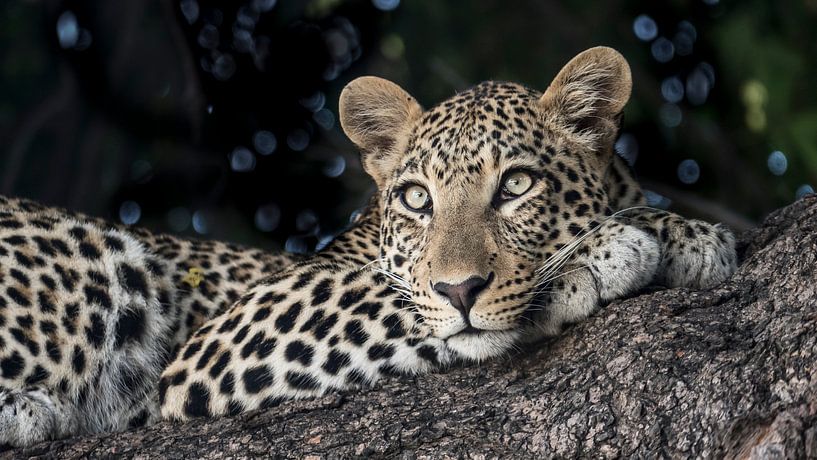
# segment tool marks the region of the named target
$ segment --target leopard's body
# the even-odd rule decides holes
[[[0,209],[5,217],[13,220],[20,213],[43,216],[46,222],[70,219],[92,225],[101,230],[110,230],[124,232],[136,239],[144,248],[147,253],[147,265],[152,275],[159,280],[159,301],[166,308],[172,308],[168,313],[174,318],[170,346],[173,353],[206,321],[227,309],[255,282],[303,257],[295,254],[263,250],[220,241],[187,239],[165,234],[158,234],[144,228],[115,224],[102,219],[58,208],[48,207],[28,199],[0,197]],[[16,224],[7,224],[5,232],[24,235],[28,230],[24,227],[16,228]],[[31,223],[23,219],[21,225],[50,231],[50,227],[38,222]]]
[[[57,278],[57,263],[74,264],[80,287],[102,284],[111,300],[107,307],[74,291],[53,296],[58,316],[46,314],[34,303],[6,295],[8,306],[0,309],[1,361],[14,357],[22,370],[0,382],[11,403],[0,407],[0,428],[18,426],[0,441],[19,445],[76,432],[123,428],[126,416],[100,428],[87,426],[89,397],[115,405],[111,419],[138,411],[153,420],[156,410],[151,396],[145,407],[128,403],[147,394],[163,350],[184,339],[187,314],[194,314],[189,327],[211,314],[162,373],[157,394],[163,417],[173,419],[230,414],[374,382],[384,375],[427,372],[460,361],[478,361],[507,354],[521,342],[559,333],[566,324],[584,319],[606,301],[632,294],[650,283],[705,288],[723,281],[735,268],[734,239],[726,228],[643,207],[644,199],[626,164],[611,152],[619,114],[630,92],[629,70],[619,54],[600,47],[583,53],[566,66],[544,95],[515,84],[485,82],[425,112],[397,85],[369,77],[350,82],[341,97],[341,119],[345,132],[361,149],[364,167],[378,185],[378,192],[359,220],[321,252],[274,273],[285,260],[250,251],[234,253],[271,262],[243,265],[246,273],[191,301],[171,298],[183,289],[185,272],[209,260],[209,270],[222,270],[228,258],[213,260],[211,248],[201,255],[178,240],[107,228],[104,223],[79,223],[66,216],[57,217],[50,235],[66,242],[73,256],[63,262],[38,248],[30,210],[10,208],[2,218],[27,222],[24,228],[9,229],[0,224],[0,246],[13,236],[44,262],[39,271],[19,268],[14,247],[0,267],[15,267],[32,280],[45,275]],[[110,400],[111,387],[97,385],[102,379],[117,381],[109,366],[133,362],[132,353],[143,358],[142,379]],[[49,339],[67,357],[71,343],[86,350],[86,373],[73,373],[71,359],[49,360],[47,352],[33,353],[32,344],[46,351]],[[72,333],[59,324],[69,301],[79,295],[78,332]],[[152,320],[137,333],[115,326],[135,312]],[[0,281],[2,290],[20,289],[18,276],[7,275]],[[121,239],[126,252],[105,247],[105,237]],[[24,415],[6,409],[24,404],[43,409]],[[82,244],[90,241],[101,257],[83,257]],[[66,392],[62,380],[86,392]],[[75,236],[77,225],[85,229],[84,238]],[[28,288],[28,298],[37,298],[36,288]],[[57,323],[42,331],[43,320]]]
[[[25,199],[0,197],[0,444],[21,445],[68,434],[121,430],[156,418],[157,408],[153,393],[162,368],[195,329],[234,302],[253,283],[295,260],[293,255],[276,254],[219,242],[187,240],[107,223],[99,219],[44,206]]]

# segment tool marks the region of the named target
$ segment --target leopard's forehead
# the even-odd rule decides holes
[[[397,173],[409,171],[425,171],[446,181],[461,178],[466,181],[473,178],[487,166],[496,168],[501,161],[521,156],[539,156],[546,148],[547,129],[537,106],[541,94],[522,85],[506,82],[486,81],[450,98],[426,111],[419,120],[408,142],[403,169]]]
[[[521,106],[525,106],[533,103],[541,97],[539,93],[522,85],[510,82],[486,81],[465,90],[440,103],[424,114],[422,123],[431,126],[436,126],[446,123],[445,117],[449,115],[452,122],[463,121],[470,116],[485,117],[497,115],[496,109],[498,105],[501,108]]]

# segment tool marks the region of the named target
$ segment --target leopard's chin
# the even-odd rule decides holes
[[[445,341],[449,349],[456,353],[457,357],[466,360],[479,362],[499,356],[504,355],[511,351],[520,338],[520,331],[516,330],[482,330],[470,326],[458,333],[448,337]]]

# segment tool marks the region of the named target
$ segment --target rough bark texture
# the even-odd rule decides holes
[[[817,199],[813,195],[771,215],[761,227],[742,236],[741,245],[745,260],[738,272],[728,283],[709,291],[666,290],[616,302],[558,338],[507,360],[384,384],[375,389],[286,404],[266,412],[181,425],[166,423],[133,432],[52,442],[22,450],[6,452],[7,456],[103,457],[113,455],[165,458],[211,458],[277,456],[336,458],[352,456],[419,457],[497,457],[586,456],[809,458],[817,455]]]

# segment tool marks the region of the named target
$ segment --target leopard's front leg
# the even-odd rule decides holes
[[[697,289],[708,288],[721,283],[734,273],[737,268],[737,260],[734,234],[723,224],[711,224],[697,219],[688,219],[670,212],[645,208],[631,210],[624,214],[623,221],[655,236],[659,244],[661,256],[654,283],[668,287],[685,287]]]
[[[651,282],[658,267],[660,253],[658,242],[647,233],[635,227],[608,220],[587,235],[566,264],[554,274],[543,273],[543,294],[535,301],[533,323],[526,332],[529,339],[536,340],[544,336],[551,336],[560,333],[564,325],[584,320],[600,306],[614,299],[633,294]]]

